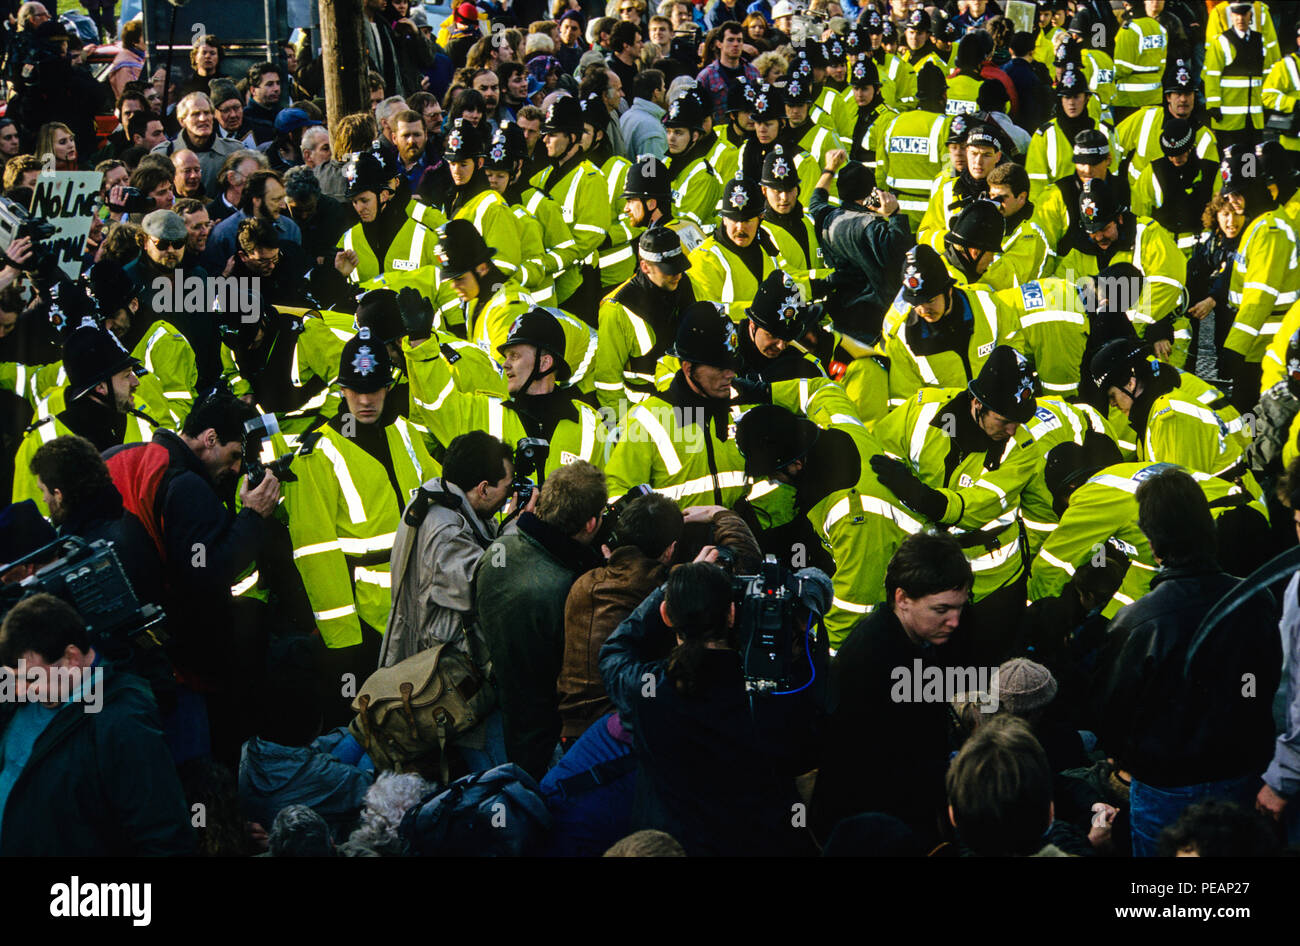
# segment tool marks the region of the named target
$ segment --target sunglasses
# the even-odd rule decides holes
[[[186,239],[173,240],[154,238],[155,243],[159,249],[165,251],[170,250],[183,249],[186,245]]]

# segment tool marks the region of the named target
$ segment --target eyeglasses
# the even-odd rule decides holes
[[[155,237],[153,240],[158,249],[165,251],[183,249],[186,245],[186,240],[182,239],[178,240],[170,240]]]
[[[245,253],[241,250],[240,254],[247,263],[251,263],[269,265],[274,265],[278,260],[281,252],[277,249],[272,252],[269,256],[256,256]]]

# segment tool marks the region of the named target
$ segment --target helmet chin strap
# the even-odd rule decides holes
[[[558,364],[558,358],[552,354],[552,366],[545,371],[539,372],[538,367],[542,356],[549,353],[533,345],[535,352],[535,356],[533,368],[518,393],[526,394],[534,382],[542,379],[555,372]]]

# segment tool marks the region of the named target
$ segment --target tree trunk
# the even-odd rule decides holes
[[[365,16],[361,0],[319,0],[320,19],[322,34],[323,73],[328,125],[332,128],[341,116],[366,110],[368,103],[366,80],[368,72],[366,48],[363,35]]]

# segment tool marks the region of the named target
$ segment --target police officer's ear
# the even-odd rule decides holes
[[[110,393],[110,387],[109,382],[101,382],[95,386],[93,392],[102,397],[107,398]]]
[[[553,355],[544,351],[538,350],[538,362],[535,368],[539,374],[543,374],[552,370],[555,365],[555,359]]]

